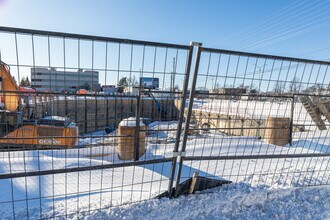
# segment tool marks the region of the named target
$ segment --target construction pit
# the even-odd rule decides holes
[[[247,136],[260,138],[272,144],[281,146],[292,143],[292,133],[316,130],[328,130],[330,119],[330,100],[326,99],[318,99],[308,96],[300,96],[299,100],[293,103],[291,101],[285,102],[250,101],[251,105],[246,101],[219,100],[208,102],[205,100],[201,101],[202,105],[198,105],[192,109],[191,124],[191,133],[212,131],[222,133],[228,136]],[[185,114],[186,116],[188,111],[186,108]]]

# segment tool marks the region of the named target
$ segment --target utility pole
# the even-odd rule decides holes
[[[175,72],[176,67],[175,64],[175,57],[173,57],[173,66],[172,64],[173,68],[171,76],[171,91],[175,92],[174,91],[174,86]]]
[[[258,67],[257,63],[252,64],[257,68],[258,68],[258,73],[259,77],[258,81],[259,79],[259,86],[258,90],[260,90],[257,92],[261,92],[262,78],[263,72],[264,74],[264,68],[268,65],[266,64],[259,66]],[[251,90],[253,86],[252,83],[250,88]]]
[[[174,96],[175,88],[174,89],[175,85],[174,87],[175,81],[176,61],[175,57],[173,57],[173,64],[172,66],[173,68],[171,76],[171,84],[170,91],[171,91],[173,96]]]

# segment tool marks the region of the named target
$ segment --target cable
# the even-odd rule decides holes
[[[281,38],[278,38],[279,37],[284,34],[280,34],[268,39],[263,40],[249,46],[241,48],[242,49],[247,49],[252,50],[267,46],[271,45],[275,43],[281,42],[281,41],[307,33],[311,31],[319,29],[327,26],[330,25],[330,20],[329,22],[330,17],[328,17],[325,19],[329,21],[317,26],[311,27],[301,31],[287,35]],[[269,42],[266,41],[273,38],[274,40]],[[274,39],[275,38],[277,38],[278,39]]]
[[[245,39],[250,39],[255,36],[260,34],[260,32],[264,32],[269,29],[273,31],[271,32],[276,32],[274,31],[274,27],[277,27],[278,25],[283,23],[286,22],[286,27],[285,27],[286,29],[288,25],[293,25],[297,22],[295,21],[289,21],[291,20],[299,15],[306,13],[310,11],[315,8],[319,7],[320,5],[324,4],[324,2],[320,4],[313,7],[309,7],[309,5],[314,3],[316,2],[310,2],[309,4],[305,5],[301,8],[298,10],[301,10],[307,8],[307,10],[302,11],[298,13],[296,9],[295,11],[289,13],[282,17],[279,18],[282,20],[276,22],[272,21],[271,20],[270,24],[266,24],[265,27],[261,26],[257,28],[253,29],[253,32],[249,33],[244,36],[242,36],[238,43],[244,42]],[[317,13],[313,12],[315,14],[311,14],[308,16],[312,16],[316,14]],[[277,31],[281,30],[282,27],[280,27]]]
[[[267,35],[272,36],[260,41],[257,43],[252,43],[244,45],[242,48],[243,49],[267,40],[272,39],[285,34],[288,33],[295,31],[299,31],[299,29],[306,28],[307,30],[307,27],[325,20],[324,17],[322,20],[322,18],[318,20],[313,20],[313,21],[306,24],[306,23],[312,19],[316,19],[315,18],[328,13],[328,9],[330,7],[324,8],[323,8],[320,10],[313,12],[310,16],[303,19],[298,22],[294,22],[290,24],[287,24],[285,28],[279,29],[276,30],[268,33]],[[305,25],[292,29],[292,27],[299,25],[300,24],[305,24]],[[279,33],[277,32],[281,32],[281,33],[274,36],[275,33]],[[319,12],[324,11],[321,13]],[[328,18],[327,16],[326,20]]]
[[[244,28],[240,31],[236,32],[237,33],[233,36],[230,36],[226,37],[223,41],[233,40],[234,39],[241,36],[241,34],[245,33],[251,30],[252,29],[254,29],[254,27],[259,25],[259,26],[267,22],[268,21],[273,19],[277,17],[287,11],[290,10],[290,7],[288,6],[295,5],[292,9],[297,7],[305,2],[306,1],[300,1],[298,0],[276,12],[269,16],[268,16],[262,20],[260,20],[257,22],[253,23],[253,24],[248,26]],[[297,6],[296,3],[299,2],[299,3]]]
[[[300,55],[300,56],[304,56],[309,55],[311,54],[320,52],[325,50],[329,50],[330,48],[330,47],[325,47],[327,48],[320,49],[313,51]]]

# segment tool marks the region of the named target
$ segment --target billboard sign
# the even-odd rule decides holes
[[[159,78],[145,77],[140,77],[140,86],[145,89],[158,89],[159,87]]]

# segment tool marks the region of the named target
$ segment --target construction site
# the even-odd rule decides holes
[[[0,27],[0,36],[6,44],[1,43],[0,90],[1,109],[0,114],[0,188],[0,203],[3,208],[0,212],[1,216],[16,216],[27,215],[31,218],[48,218],[73,217],[77,214],[163,197],[176,198],[180,195],[224,185],[243,182],[256,186],[262,185],[305,186],[328,184],[330,175],[329,163],[330,159],[330,99],[328,61],[324,61],[208,48],[197,42],[184,45],[35,30]],[[30,85],[22,85],[22,79],[32,78]]]

